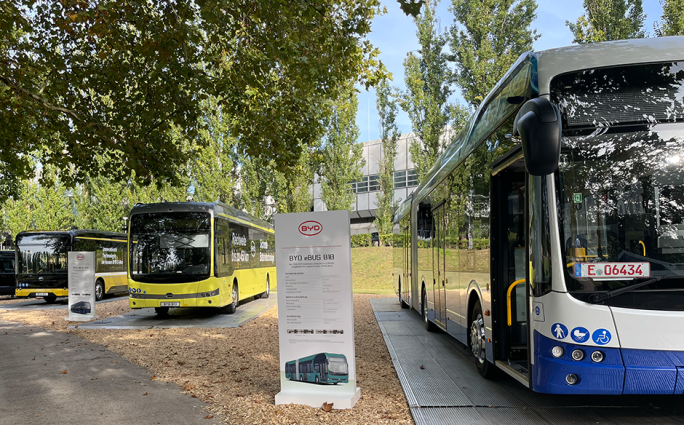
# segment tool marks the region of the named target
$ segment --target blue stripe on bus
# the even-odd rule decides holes
[[[625,371],[619,349],[602,347],[591,347],[569,344],[548,338],[535,331],[534,335],[535,347],[535,358],[533,376],[533,390],[544,393],[567,394],[622,394]],[[594,363],[590,358],[591,353],[596,350],[603,352],[605,357],[602,363]],[[570,356],[572,351],[577,348],[582,349],[585,353],[583,360],[579,361],[572,360]],[[555,346],[562,346],[565,352],[560,358],[554,358],[551,354],[551,349]],[[579,376],[579,382],[575,385],[568,385],[565,378],[569,374],[575,374]]]
[[[645,350],[582,346],[566,343],[548,338],[535,331],[535,358],[533,388],[536,392],[566,394],[684,394],[684,351]],[[571,359],[570,354],[576,347],[585,351],[585,358],[579,362]],[[597,350],[604,352],[605,358],[603,362],[595,363],[590,360],[591,352]],[[564,378],[571,373],[576,374],[581,378],[576,385],[568,385]],[[551,349],[555,346],[562,346],[565,353],[559,358],[554,358],[551,354]]]

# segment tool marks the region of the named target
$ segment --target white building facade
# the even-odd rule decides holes
[[[377,200],[380,193],[380,186],[378,177],[380,160],[383,156],[381,138],[363,143],[362,158],[366,161],[362,169],[363,176],[360,181],[351,183],[356,196],[351,211],[351,234],[373,233],[377,231],[374,221],[377,213]],[[417,187],[418,182],[413,163],[409,152],[409,148],[413,134],[402,134],[397,143],[397,153],[394,163],[394,200],[400,203]],[[313,184],[314,211],[326,211],[326,207],[321,198],[321,186],[317,175]]]

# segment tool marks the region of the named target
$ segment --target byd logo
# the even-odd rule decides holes
[[[315,221],[307,221],[300,224],[298,229],[301,234],[305,236],[313,236],[318,234],[322,232],[323,227],[319,222]]]
[[[85,258],[86,257],[82,254],[77,254],[77,260],[84,260]]]

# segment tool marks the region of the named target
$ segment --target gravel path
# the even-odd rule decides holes
[[[217,328],[126,330],[68,330],[63,311],[1,312],[0,318],[61,331],[72,332],[80,337],[97,343],[133,362],[145,367],[159,379],[177,384],[181,390],[209,404],[211,411],[226,417],[226,422],[232,424],[310,424],[314,423],[335,424],[390,424],[413,424],[407,403],[368,299],[381,296],[356,294],[354,298],[355,330],[357,363],[357,384],[361,389],[362,398],[352,410],[334,410],[328,413],[322,410],[298,405],[274,405],[274,396],[280,391],[277,306],[272,308],[261,316],[239,328]],[[102,318],[128,311],[127,299],[98,307],[97,314]]]

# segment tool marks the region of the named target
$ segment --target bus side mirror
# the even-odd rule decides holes
[[[514,135],[520,135],[526,168],[530,175],[537,176],[544,176],[555,172],[558,168],[560,154],[562,126],[560,112],[558,107],[545,98],[535,98],[526,102],[518,112],[514,121]]]

